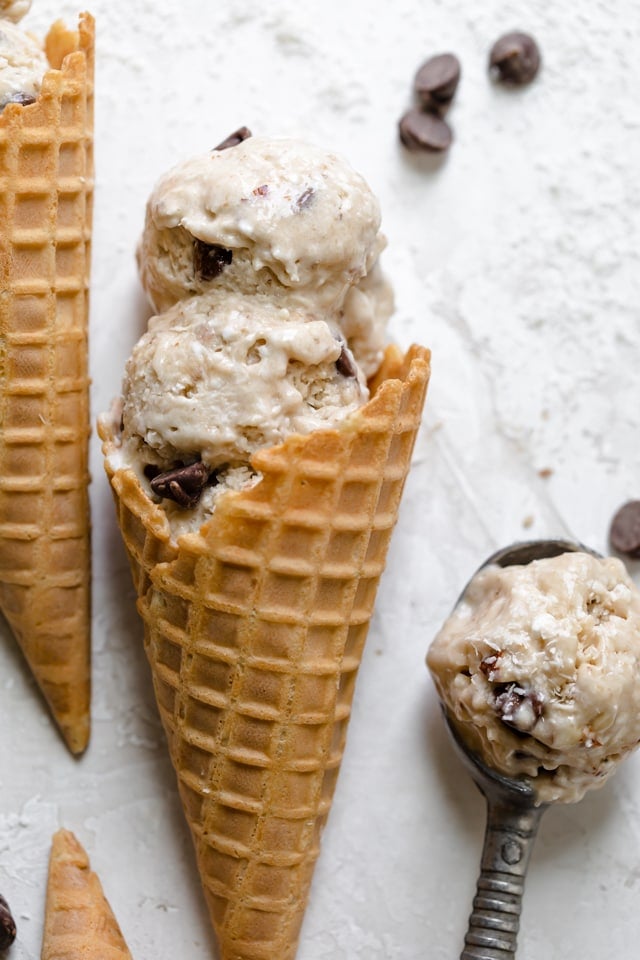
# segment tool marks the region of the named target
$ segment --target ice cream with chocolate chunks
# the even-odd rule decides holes
[[[298,140],[255,138],[242,126],[207,154],[184,161],[159,180],[148,202],[145,227],[137,255],[141,277],[153,306],[159,311],[130,355],[116,416],[120,423],[118,464],[132,467],[152,499],[161,504],[175,535],[198,527],[212,513],[220,494],[258,482],[250,460],[259,449],[280,444],[287,436],[339,425],[370,398],[366,380],[378,370],[385,342],[385,323],[393,308],[393,296],[377,259],[384,245],[377,200],[363,178],[339,156]]]
[[[580,800],[586,790],[602,785],[624,757],[640,743],[640,593],[619,560],[575,552],[518,566],[482,568],[474,577],[454,611],[432,643],[427,661],[439,694],[456,727],[489,766],[510,777],[525,777],[532,782],[539,802]]]
[[[137,343],[128,362],[123,387],[122,418],[122,454],[150,484],[152,494],[166,500],[169,514],[180,523],[174,506],[199,511],[190,520],[200,522],[229,484],[248,481],[250,456],[261,447],[275,445],[292,433],[307,433],[316,428],[335,424],[361,406],[370,396],[365,381],[336,326],[297,307],[288,308],[265,297],[222,293],[183,300],[150,322],[148,330]],[[200,463],[195,476],[192,465]]]
[[[42,79],[49,66],[43,47],[36,38],[16,25],[19,20],[28,12],[31,3],[24,1],[0,3],[0,112],[9,103],[17,103],[25,105],[35,102],[40,90]]]

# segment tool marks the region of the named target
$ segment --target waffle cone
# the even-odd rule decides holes
[[[74,834],[66,830],[60,830],[53,837],[49,865],[44,930],[41,960],[131,960],[131,956],[114,915],[104,895],[99,878],[90,868],[88,856]]]
[[[46,73],[38,100],[29,106],[8,104],[0,116],[0,607],[20,645],[70,749],[77,754],[85,748],[89,734],[90,554],[88,484],[89,397],[88,358],[88,291],[93,180],[92,130],[93,116],[93,19],[84,13],[77,32],[67,31],[60,23],[53,26],[45,44],[52,68]]]
[[[323,826],[329,811],[343,751],[357,671],[420,420],[429,373],[429,352],[414,346],[404,358],[390,350],[374,397],[337,429],[290,437],[281,445],[258,452],[252,462],[263,478],[254,488],[222,494],[210,521],[172,543],[163,510],[149,499],[132,469],[118,468],[116,430],[103,420],[100,426],[108,472],[139,598],[156,696],[177,777],[184,810],[193,834],[200,874],[223,960],[290,960],[294,957]]]

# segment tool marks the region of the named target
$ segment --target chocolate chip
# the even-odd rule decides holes
[[[611,545],[615,551],[635,559],[640,559],[640,500],[626,502],[616,513],[611,523],[609,536]]]
[[[526,33],[518,32],[511,32],[499,38],[492,47],[489,58],[489,69],[499,81],[512,85],[525,85],[533,81],[539,70],[541,61],[540,52],[535,39]]]
[[[417,71],[414,82],[414,90],[423,108],[437,113],[444,112],[451,102],[455,94],[460,78],[461,69],[459,60],[454,54],[446,53],[430,57]]]
[[[357,377],[357,368],[350,350],[343,343],[340,355],[336,361],[336,368],[339,373],[346,377],[353,378]]]
[[[233,256],[233,251],[215,244],[209,244],[196,238],[194,238],[194,270],[197,277],[204,281],[209,281],[218,277],[226,266],[231,264]]]
[[[0,951],[7,950],[15,940],[16,934],[16,926],[9,907],[4,897],[0,894]]]
[[[315,195],[315,190],[311,187],[307,187],[300,195],[295,202],[295,206],[297,210],[302,210],[310,205]]]
[[[165,472],[159,473],[150,480],[150,486],[154,493],[163,498],[173,500],[185,509],[192,509],[197,505],[203,490],[210,478],[211,472],[201,460],[185,466],[180,466]]]
[[[425,112],[416,108],[412,108],[402,118],[399,123],[399,132],[400,140],[406,148],[412,151],[441,152],[449,148],[453,138],[451,128],[442,118],[434,114]]]
[[[151,480],[158,476],[162,471],[157,465],[153,464],[146,464],[143,469],[144,476],[149,480]]]
[[[236,146],[253,135],[247,126],[242,126],[232,133],[214,148],[214,151],[221,151]]]
[[[535,691],[529,691],[513,681],[507,684],[497,684],[494,691],[496,708],[503,723],[522,733],[530,732],[543,712],[543,701]]]
[[[37,98],[32,94],[20,91],[12,93],[7,97],[3,104],[4,107],[9,103],[16,103],[20,105],[25,106],[35,103]]]

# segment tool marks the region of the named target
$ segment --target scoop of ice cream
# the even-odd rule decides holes
[[[220,297],[199,297],[177,304],[168,312],[152,319],[147,333],[140,339],[128,361],[123,389],[123,441],[136,440],[138,458],[165,469],[177,463],[202,461],[210,471],[228,465],[246,465],[257,448],[276,444],[292,433],[302,433],[336,424],[367,400],[367,387],[340,335],[323,320],[310,319],[302,311],[274,304],[265,298],[228,294]]]
[[[44,74],[48,69],[48,63],[44,51],[35,39],[7,20],[0,20],[0,111],[10,102],[29,103],[35,100],[39,92]]]
[[[539,800],[577,801],[588,788],[600,786],[626,754],[640,743],[640,595],[619,559],[600,559],[584,553],[569,553],[523,566],[485,567],[473,578],[462,599],[431,645],[427,661],[443,703],[472,747],[480,751],[486,763],[506,775],[531,777]]]
[[[16,23],[24,17],[29,11],[31,7],[31,0],[0,0],[0,19],[7,19]]]
[[[251,137],[228,149],[216,150],[178,165],[158,182],[148,202],[145,228],[137,255],[142,281],[155,309],[161,311],[187,296],[223,289],[249,294],[260,293],[305,305],[312,302],[314,310],[332,311],[340,308],[347,290],[368,274],[385,243],[379,231],[380,217],[378,202],[363,178],[337,155],[295,140]],[[377,293],[373,288],[368,295],[374,301]],[[377,311],[382,317],[387,300]]]

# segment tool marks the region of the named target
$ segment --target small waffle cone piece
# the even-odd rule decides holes
[[[89,737],[90,550],[88,486],[89,394],[88,361],[88,291],[93,180],[93,19],[84,13],[77,32],[68,31],[60,24],[53,25],[45,45],[52,67],[45,76],[37,102],[27,106],[8,104],[0,116],[0,608],[18,641],[70,749],[77,754],[85,748]]]
[[[131,956],[110,906],[104,896],[100,880],[90,868],[88,856],[74,834],[66,830],[60,830],[53,836],[49,867],[44,930],[41,960],[131,960]]]
[[[255,487],[222,495],[209,522],[172,544],[164,512],[148,498],[132,469],[113,467],[117,460],[116,427],[100,423],[107,468],[138,594],[155,691],[185,811],[193,835],[201,878],[223,960],[290,960],[294,958],[323,826],[328,814],[341,761],[357,671],[420,420],[429,373],[429,352],[414,346],[404,358],[390,350],[374,397],[337,429],[290,437],[281,445],[258,452],[252,462],[263,478]]]

